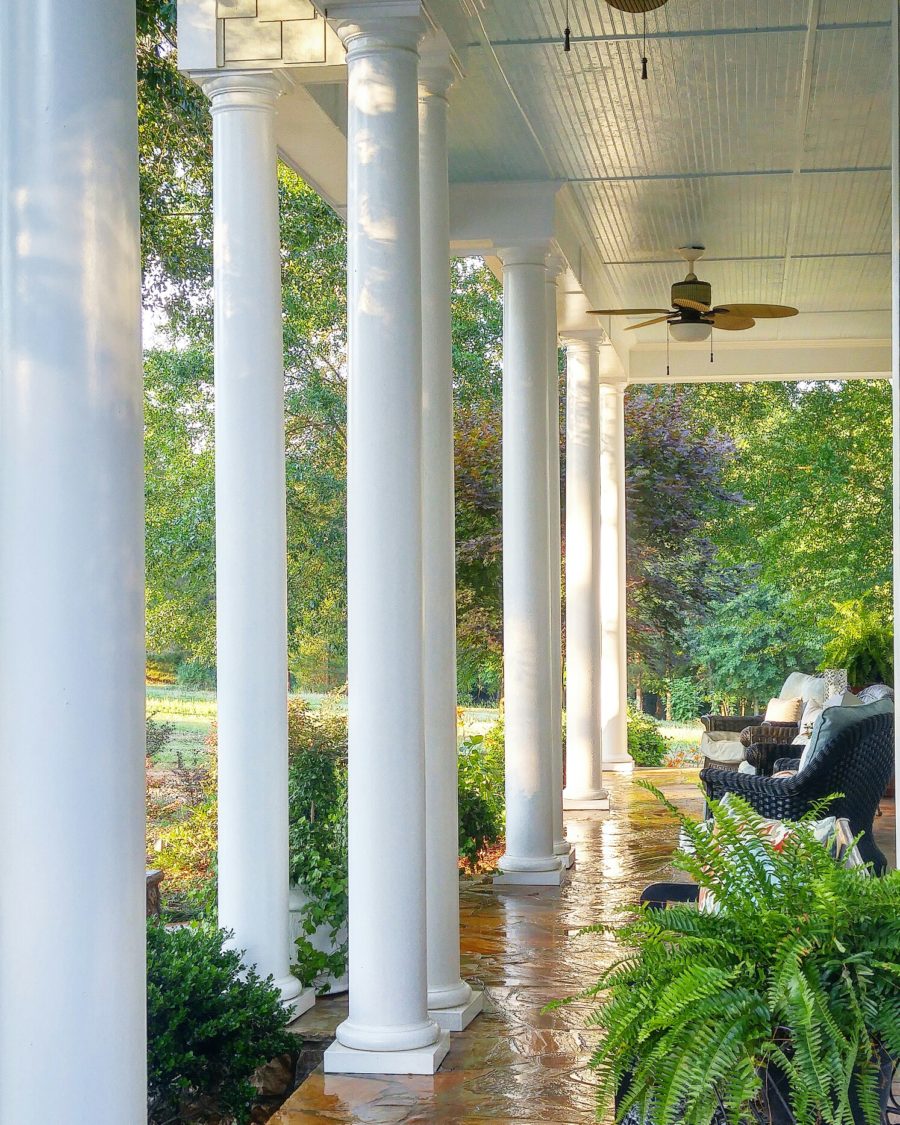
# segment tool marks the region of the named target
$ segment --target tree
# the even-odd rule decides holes
[[[632,662],[658,678],[670,672],[681,652],[685,627],[702,619],[711,600],[720,599],[728,584],[716,559],[716,550],[706,531],[711,513],[726,506],[738,506],[739,498],[724,487],[725,470],[735,451],[730,440],[692,417],[681,394],[674,388],[634,389],[626,395],[626,476],[629,651]]]
[[[787,594],[797,626],[814,633],[833,610],[833,604],[852,598],[869,599],[889,613],[892,552],[891,388],[887,381],[854,381],[843,383],[721,385],[691,389],[686,399],[697,419],[734,435],[737,453],[727,466],[726,483],[746,500],[740,508],[721,503],[709,523],[709,533],[726,565],[755,565],[761,581]]]

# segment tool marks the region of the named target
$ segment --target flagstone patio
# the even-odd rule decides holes
[[[485,1012],[464,1033],[452,1036],[450,1053],[437,1075],[425,1077],[362,1077],[325,1075],[319,1065],[272,1120],[272,1125],[314,1125],[326,1122],[418,1123],[439,1122],[451,1125],[554,1122],[572,1125],[593,1120],[594,1086],[588,1065],[593,1035],[586,1026],[592,1005],[580,1002],[547,1014],[543,1009],[550,1000],[573,995],[590,985],[613,954],[613,942],[605,935],[580,933],[581,927],[614,920],[619,906],[633,902],[646,884],[669,874],[678,829],[671,815],[628,776],[610,774],[611,814],[567,813],[567,835],[577,848],[577,863],[569,883],[561,888],[493,888],[489,885],[467,886],[461,894],[462,976],[486,990]],[[347,1010],[346,997],[322,1000],[293,1026],[309,1043],[311,1056],[329,1042]],[[696,771],[644,770],[637,775],[653,780],[680,807],[699,814],[702,807]],[[879,845],[894,862],[894,803],[885,801],[883,816],[875,823]]]

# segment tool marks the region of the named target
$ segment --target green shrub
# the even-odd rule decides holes
[[[176,683],[181,687],[196,690],[216,690],[216,669],[203,663],[192,661],[186,661],[178,664],[176,672]]]
[[[151,759],[159,756],[165,752],[174,736],[175,730],[175,724],[171,722],[156,721],[152,712],[147,714],[145,722],[146,730],[145,736],[146,742],[146,753]]]
[[[484,848],[503,836],[505,817],[504,727],[502,717],[484,737],[476,735],[468,737],[460,744],[458,752],[459,850],[460,855],[471,868]]]
[[[228,935],[210,927],[182,927],[169,930],[157,923],[149,923],[147,933],[148,1109],[148,1125],[210,1120],[225,1116],[239,1123],[247,1122],[257,1092],[249,1080],[257,1068],[292,1047],[292,1038],[285,1030],[289,1017],[271,980],[262,980],[254,970],[243,967],[239,952],[222,947]]]
[[[289,862],[291,879],[299,885],[307,897],[300,919],[305,935],[297,939],[297,962],[293,971],[306,986],[315,985],[321,990],[327,977],[341,977],[347,968],[348,868],[347,841],[347,775],[346,718],[325,716],[296,706],[292,708],[293,721],[289,765]],[[315,949],[309,939],[321,925],[327,928],[335,950],[327,954]]]
[[[156,851],[156,840],[148,839],[148,853],[152,848],[153,864],[165,872],[162,888],[166,916],[176,920],[214,916],[216,908],[217,810],[216,797],[209,795],[199,804],[187,810],[181,818],[156,830],[156,838],[160,844]]]
[[[662,765],[668,748],[667,742],[660,732],[658,723],[652,717],[641,711],[636,710],[629,703],[628,708],[627,735],[628,750],[636,766],[653,767]]]
[[[672,678],[669,684],[673,720],[680,722],[692,722],[698,718],[703,701],[701,693],[694,680],[689,677],[682,676]]]

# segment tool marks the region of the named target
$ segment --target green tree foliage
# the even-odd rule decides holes
[[[765,701],[777,694],[788,673],[793,670],[813,670],[821,660],[821,636],[814,634],[800,621],[789,597],[774,587],[759,583],[752,567],[733,576],[738,591],[729,597],[712,603],[704,620],[686,631],[686,645],[702,686],[710,699],[731,709],[742,701]]]
[[[207,99],[195,85],[178,72],[175,45],[176,3],[172,0],[137,0],[137,56],[140,201],[144,303],[177,328],[202,325],[209,329],[211,306],[210,284],[212,239],[211,130]]]
[[[145,355],[145,460],[147,636],[150,651],[182,650],[206,665],[215,662],[214,563],[214,484],[211,356],[207,350],[195,348],[186,350],[152,351]]]
[[[875,605],[862,599],[850,599],[834,604],[834,613],[824,624],[828,639],[824,648],[823,667],[847,669],[850,685],[861,686],[873,683],[894,684],[893,626],[882,605]]]
[[[691,389],[686,397],[697,417],[734,437],[738,455],[727,465],[726,484],[745,499],[741,507],[721,503],[709,530],[725,565],[758,564],[760,580],[785,592],[813,630],[832,612],[832,603],[870,596],[885,607],[889,601],[892,550],[891,387],[885,380],[842,383],[719,385]]]

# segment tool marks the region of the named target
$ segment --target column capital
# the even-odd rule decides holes
[[[531,242],[526,242],[497,249],[497,255],[500,259],[504,268],[520,265],[536,265],[546,268],[546,261],[550,248],[547,240],[538,240]]]
[[[194,72],[192,76],[210,101],[210,110],[213,115],[231,110],[240,109],[272,110],[279,96],[294,85],[293,81],[284,70],[237,70]]]
[[[612,390],[620,392],[624,392],[628,384],[628,378],[623,372],[600,372],[599,386],[601,390]]]
[[[329,20],[350,55],[358,57],[371,51],[397,49],[415,52],[428,26],[425,19],[421,0],[375,0],[367,3],[360,0],[338,0],[328,4],[327,12]]]
[[[609,339],[605,331],[601,328],[590,330],[573,330],[565,331],[560,334],[560,341],[563,347],[569,349],[595,352],[599,353],[599,348],[609,345]]]
[[[461,72],[459,64],[446,37],[442,32],[430,31],[421,42],[419,50],[420,59],[418,73],[419,95],[420,100],[435,98],[446,100],[447,94]]]
[[[567,264],[564,257],[559,252],[552,252],[548,255],[546,265],[547,275],[546,279],[548,285],[556,286],[561,276],[567,268]]]

